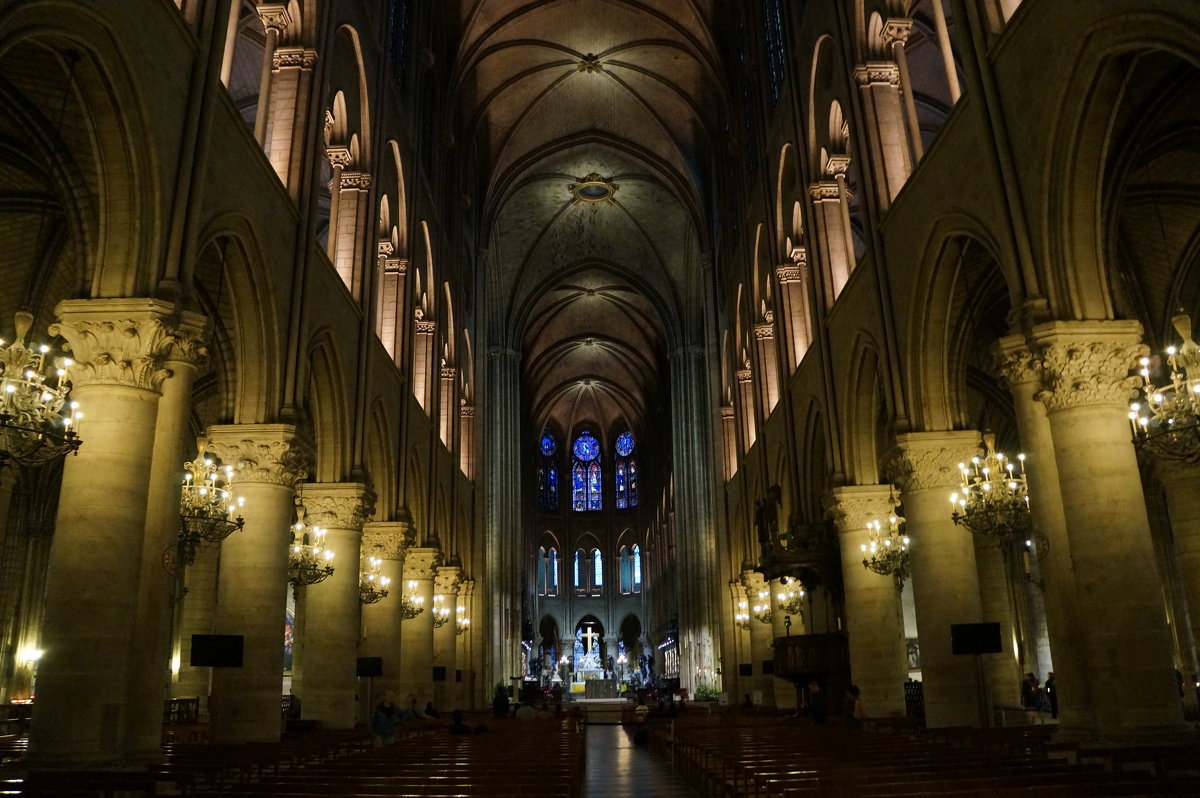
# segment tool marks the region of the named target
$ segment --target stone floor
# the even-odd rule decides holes
[[[694,798],[695,792],[672,772],[669,762],[659,758],[643,746],[635,745],[627,731],[619,725],[589,725],[587,730],[586,773],[583,798]]]

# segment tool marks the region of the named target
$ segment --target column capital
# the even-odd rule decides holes
[[[331,145],[326,147],[326,154],[330,162],[332,167],[340,167],[344,169],[353,162],[353,157],[348,147],[337,145]]]
[[[741,584],[745,590],[748,597],[752,598],[756,598],[758,593],[767,588],[767,582],[762,573],[754,570],[747,570],[742,572],[740,579]]]
[[[361,532],[366,519],[374,513],[375,493],[364,484],[358,483],[306,483],[299,486],[301,499],[311,523],[329,529],[340,529]]]
[[[839,187],[837,182],[829,180],[814,182],[809,189],[810,198],[814,201],[831,201],[840,199]]]
[[[895,42],[905,44],[910,35],[914,22],[912,18],[894,17],[886,20],[882,32],[882,39],[885,45],[889,45]]]
[[[1149,350],[1142,342],[1142,327],[1138,321],[1092,321],[1070,322],[1056,321],[1035,325],[1031,331],[1030,342],[1040,361],[1042,391],[1036,397],[1046,404],[1048,412],[1086,406],[1111,406],[1125,411],[1140,382],[1140,378],[1131,374],[1140,358],[1146,356]]]
[[[756,340],[768,340],[774,338],[774,326],[770,319],[766,322],[754,325],[753,330],[754,336]]]
[[[285,5],[281,4],[257,4],[257,11],[260,19],[265,29],[282,33],[290,25],[292,21]]]
[[[277,47],[272,56],[272,71],[278,71],[285,68],[297,68],[311,70],[315,65],[317,58],[317,51],[298,46]]]
[[[735,416],[735,411],[733,405],[722,405],[720,408],[720,417],[723,419],[733,420]]]
[[[886,470],[904,493],[929,489],[953,489],[959,485],[961,474],[958,465],[974,454],[979,449],[980,435],[978,431],[947,431],[904,433],[897,436],[897,445],[888,458]]]
[[[894,62],[876,62],[872,61],[855,67],[853,75],[856,82],[860,87],[875,85],[888,85],[895,88],[900,88],[900,74],[898,65]]]
[[[464,418],[473,418],[475,413],[475,406],[465,401],[460,401],[460,409],[459,407],[460,416]]]
[[[776,267],[776,275],[778,280],[781,284],[785,284],[803,281],[805,272],[807,255],[803,248],[798,248],[793,250],[793,255],[797,252],[801,252],[801,259],[793,262],[794,263],[782,264]]]
[[[235,482],[274,484],[292,488],[301,480],[307,477],[312,458],[309,446],[297,437],[295,426],[288,424],[245,424],[241,425],[215,425],[208,430],[209,448],[226,463],[235,467]]]
[[[893,495],[890,485],[866,485],[864,486],[842,486],[833,488],[825,495],[823,502],[827,515],[835,521],[839,535],[862,534],[867,528],[867,523],[876,519],[886,519],[892,511],[892,504],[888,501]]]
[[[377,554],[382,559],[404,561],[408,551],[415,540],[415,530],[411,524],[403,521],[377,522],[363,523],[362,551]]]
[[[749,383],[752,379],[752,370],[748,368],[736,370],[735,375],[736,381],[739,383]]]
[[[343,171],[340,177],[339,190],[346,189],[351,189],[366,190],[370,188],[372,176],[367,172],[355,171]]]
[[[417,334],[423,334],[432,335],[436,330],[436,322],[431,320],[424,320],[422,315],[414,314],[415,321],[415,330]]]
[[[436,570],[441,562],[441,554],[439,549],[428,547],[410,548],[405,559],[404,568],[404,579],[433,579],[436,575]]]
[[[441,366],[439,374],[441,379],[446,380],[452,380],[456,377],[457,369],[453,366]]]
[[[403,257],[393,258],[389,258],[385,261],[384,270],[385,274],[390,274],[403,275],[407,273],[408,265],[408,259]]]
[[[1040,360],[1029,346],[1023,335],[1010,335],[1002,338],[993,346],[992,351],[1000,376],[1012,390],[1019,386],[1041,383]]]
[[[455,566],[441,566],[436,569],[434,591],[435,595],[441,595],[448,596],[457,595],[462,573],[462,568]]]
[[[200,314],[178,311],[172,303],[156,299],[121,299],[64,300],[54,309],[60,321],[49,326],[48,333],[66,338],[65,350],[71,353],[74,362],[68,372],[74,388],[92,385],[119,385],[158,392],[162,382],[170,373],[166,366],[168,359],[184,364],[199,364],[208,353],[204,337],[206,321]]]
[[[475,584],[474,580],[463,580],[459,582],[457,594],[459,599],[469,599],[473,597]]]

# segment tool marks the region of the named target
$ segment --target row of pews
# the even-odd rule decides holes
[[[832,724],[816,728],[806,720],[790,725],[777,718],[691,715],[670,725],[658,725],[651,728],[651,744],[701,796],[852,796],[856,798],[941,795],[1004,796],[1113,796],[1200,795],[1200,746],[1169,746],[1156,761],[1191,762],[1190,768],[1174,769],[1133,767],[1122,769],[1120,760],[1051,743],[1052,726],[1029,726],[985,731],[966,729],[924,731],[916,726],[880,724],[878,728],[855,732]],[[1126,762],[1156,759],[1148,750]]]
[[[193,742],[168,741],[164,744],[162,761],[134,770],[19,770],[19,762],[0,773],[0,795],[47,796],[62,798],[186,795],[198,798],[235,798],[239,796],[380,796],[417,797],[554,795],[569,798],[582,794],[585,739],[570,720],[535,722],[487,719],[488,731],[464,735],[449,735],[446,722],[425,721],[408,727],[396,743],[376,748],[366,733],[317,731],[277,743],[222,746]],[[480,725],[483,717],[468,719],[469,724]]]

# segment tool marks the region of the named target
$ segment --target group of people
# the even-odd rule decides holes
[[[424,710],[418,710],[416,698],[412,699],[409,708],[403,708],[396,704],[394,692],[388,691],[380,702],[373,708],[369,721],[369,727],[377,747],[393,743],[399,728],[410,722],[433,722],[441,715],[429,701]],[[460,720],[462,712],[456,712]]]
[[[1031,672],[1027,672],[1022,679],[1021,688],[1021,699],[1022,707],[1032,713],[1047,711],[1051,712],[1051,717],[1057,719],[1058,715],[1058,698],[1055,683],[1055,676],[1053,672],[1048,673],[1045,685],[1039,685],[1037,677]]]
[[[794,720],[804,716],[808,717],[814,726],[824,726],[828,719],[828,710],[826,695],[818,681],[810,680],[806,686],[806,699],[804,705],[793,715],[785,716],[784,720]],[[845,688],[841,708],[841,722],[843,727],[849,729],[862,729],[867,716],[860,688],[853,683]],[[742,708],[752,708],[751,698],[748,694]]]

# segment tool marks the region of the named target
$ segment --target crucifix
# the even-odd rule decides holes
[[[593,631],[589,625],[587,628],[587,632],[580,636],[585,639],[587,647],[586,653],[591,654],[592,652],[595,638],[599,638],[600,634]]]

